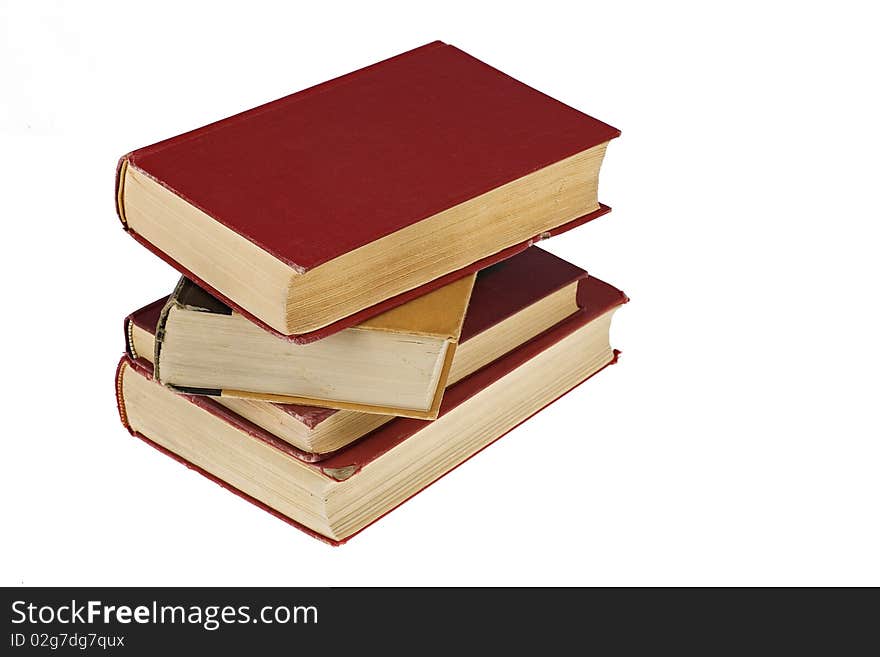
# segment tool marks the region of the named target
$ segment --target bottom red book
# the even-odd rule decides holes
[[[567,392],[617,360],[617,352],[610,347],[609,334],[612,313],[628,299],[623,293],[598,279],[590,278],[586,304],[579,312],[446,390],[438,418],[433,421],[396,418],[321,462],[306,462],[297,448],[225,408],[211,398],[176,393],[153,381],[149,362],[123,357],[117,369],[116,386],[120,419],[133,435],[278,517],[316,537],[332,544],[341,544]]]

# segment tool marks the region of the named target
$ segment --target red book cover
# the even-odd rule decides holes
[[[541,93],[457,49],[438,41],[278,100],[128,154],[121,160],[117,180],[117,208],[125,224],[123,185],[126,167],[141,173],[298,273],[307,273],[342,256],[439,213],[620,135],[618,130]],[[319,328],[287,337],[302,342],[315,340],[523,250],[536,239],[564,231],[607,212],[605,205],[583,216],[568,218],[541,235],[535,235],[430,281]],[[132,235],[203,288],[272,331],[271,323],[247,310],[201,275],[137,234]]]
[[[480,271],[477,276],[459,339],[460,345],[549,295],[579,280],[578,305],[584,307],[589,301],[587,297],[606,289],[589,278],[586,271],[538,247],[531,247],[517,255]],[[130,356],[143,359],[145,355],[134,353],[131,331],[134,325],[154,335],[166,297],[154,302],[130,314],[125,320],[126,348]],[[338,412],[334,409],[296,404],[272,404],[312,429]],[[152,361],[152,354],[147,354],[145,360]],[[308,460],[317,460],[315,454]]]
[[[588,294],[588,304],[568,320],[549,330],[448,389],[437,422],[458,406],[548,349],[601,315],[628,301],[625,294],[598,279],[590,278],[588,282],[593,294]],[[307,463],[307,467],[334,481],[345,481],[356,476],[366,466],[430,425],[429,421],[398,418],[379,428],[353,445],[338,452],[328,459],[319,463]],[[131,433],[179,461],[276,516],[320,539],[335,544],[345,542],[351,535],[340,541],[333,540],[319,534],[260,502],[248,494],[231,486],[210,473],[164,448],[131,428],[126,413],[122,373],[128,366],[146,378],[151,378],[151,369],[145,361],[124,356],[120,362],[116,379],[116,393],[121,421]],[[294,458],[299,458],[298,452],[287,443],[229,411],[210,398],[168,392],[180,396],[207,412],[228,422],[254,440]],[[602,367],[616,362],[618,351],[613,358]]]

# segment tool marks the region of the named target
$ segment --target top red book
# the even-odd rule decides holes
[[[360,321],[448,281],[522,250],[535,238],[572,227],[604,211],[597,199],[598,172],[606,145],[619,131],[523,84],[451,46],[435,42],[352,73],[126,155],[120,161],[117,185],[118,211],[125,227],[141,242],[244,314],[283,334],[307,341]]]

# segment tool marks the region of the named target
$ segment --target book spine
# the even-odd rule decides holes
[[[124,329],[125,349],[126,353],[130,358],[135,359],[139,357],[135,349],[133,335],[134,324],[132,315],[128,315],[124,321]]]
[[[115,389],[117,408],[121,422],[126,429],[131,433],[133,433],[128,420],[124,401],[123,388],[123,378],[124,370],[127,365],[127,360],[124,356],[119,362],[116,369],[115,378]]]
[[[153,378],[157,381],[164,384],[161,374],[161,351],[165,340],[167,323],[168,317],[172,308],[179,305],[179,297],[186,282],[185,278],[181,277],[172,293],[161,310],[155,332],[154,343]]]
[[[130,154],[130,152],[120,158],[117,164],[115,178],[115,201],[116,213],[124,229],[128,231],[128,226],[124,211],[124,182]]]

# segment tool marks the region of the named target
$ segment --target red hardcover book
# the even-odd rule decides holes
[[[450,369],[447,383],[451,385],[571,315],[587,302],[587,296],[596,293],[596,284],[590,282],[584,270],[537,247],[531,248],[478,273],[460,335],[460,343]],[[297,447],[308,460],[320,460],[392,419],[391,415],[377,415],[349,410],[337,411],[316,406],[223,396],[217,396],[218,402]],[[165,299],[161,299],[131,314],[125,324],[128,355],[154,363],[155,333]]]
[[[539,92],[447,44],[435,42],[336,79],[123,156],[117,171],[117,209],[124,226],[135,238],[201,286],[262,325],[301,343],[321,338],[522,250],[536,240],[571,228],[608,211],[597,199],[598,174],[606,144],[620,131]]]
[[[117,371],[116,388],[121,421],[134,435],[232,491],[318,538],[337,544],[349,538],[618,358],[608,343],[612,312],[627,300],[623,292],[592,278],[592,291],[585,307],[574,316],[451,387],[444,397],[439,418],[433,422],[403,418],[393,420],[351,446],[318,463],[305,463],[289,444],[225,408],[209,397],[178,394],[152,381],[149,364],[124,356]]]

